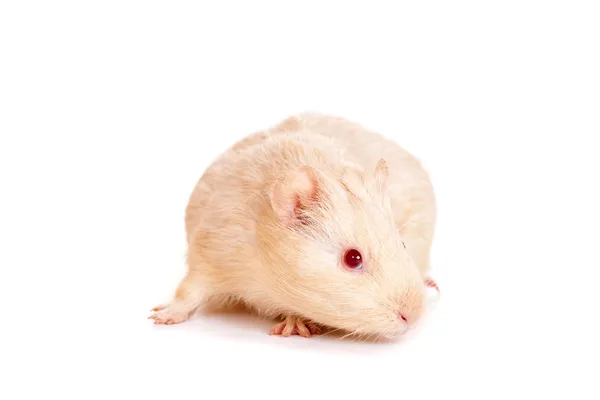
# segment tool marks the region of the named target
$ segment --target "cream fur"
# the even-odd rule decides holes
[[[158,323],[176,323],[185,320],[191,311],[210,300],[241,301],[263,315],[289,317],[355,333],[391,336],[408,328],[397,316],[400,311],[413,326],[423,314],[425,290],[436,215],[434,194],[428,175],[417,160],[394,142],[353,122],[341,118],[313,113],[305,113],[291,117],[267,130],[249,135],[220,156],[205,172],[193,190],[186,211],[186,228],[188,243],[188,273],[181,283],[172,303],[159,309],[153,317]],[[366,262],[361,272],[346,270],[341,263],[345,248],[358,248],[362,253]],[[306,333],[308,329],[300,322],[299,331]]]

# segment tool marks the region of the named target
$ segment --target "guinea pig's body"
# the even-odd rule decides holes
[[[394,142],[353,122],[327,115],[306,113],[291,117],[268,130],[250,135],[238,142],[212,163],[195,186],[187,207],[185,221],[188,245],[188,273],[181,283],[172,302],[155,308],[152,317],[156,323],[178,323],[184,321],[199,307],[211,301],[239,301],[265,316],[284,318],[271,332],[275,334],[309,336],[320,331],[319,325],[353,333],[392,336],[414,324],[423,313],[425,291],[436,216],[434,193],[428,175],[417,160]]]

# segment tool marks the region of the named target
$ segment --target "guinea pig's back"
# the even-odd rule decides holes
[[[272,128],[270,132],[275,134],[293,131],[304,131],[323,135],[337,140],[345,146],[345,153],[351,161],[360,165],[368,170],[374,168],[380,158],[386,158],[390,171],[390,178],[392,183],[399,183],[399,181],[420,180],[427,186],[429,182],[429,177],[419,160],[402,147],[398,143],[379,133],[368,129],[358,123],[340,117],[316,113],[302,113],[288,118]],[[266,137],[266,133],[261,134]]]
[[[257,192],[264,183],[264,178],[259,173],[251,154],[254,146],[244,147],[243,154],[230,148],[218,157],[209,165],[195,185],[189,198],[185,213],[185,223],[188,242],[192,239],[197,229],[219,229],[223,226],[228,226],[232,228],[239,227],[246,231],[252,230],[247,224],[251,222],[247,217],[254,205],[252,194]]]
[[[253,231],[254,216],[263,212],[269,204],[263,190],[273,182],[281,178],[283,174],[303,159],[307,148],[315,146],[324,149],[331,147],[331,139],[318,135],[309,135],[304,133],[267,130],[252,133],[242,138],[216,158],[204,172],[196,184],[190,196],[186,210],[185,220],[188,243],[199,226],[220,228],[224,226],[233,227],[238,226],[245,232]]]

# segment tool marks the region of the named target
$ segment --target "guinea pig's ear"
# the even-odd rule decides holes
[[[389,171],[388,166],[386,160],[382,158],[378,162],[375,169],[375,179],[377,187],[381,192],[386,192],[388,185],[389,175]]]
[[[313,203],[317,201],[320,183],[318,174],[311,166],[303,166],[290,174],[274,186],[271,195],[271,203],[274,210],[279,219],[285,224],[292,224],[301,221],[302,215],[302,211],[307,209]]]

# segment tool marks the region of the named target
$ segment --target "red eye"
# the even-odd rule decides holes
[[[344,262],[347,267],[351,269],[358,270],[362,269],[363,259],[361,254],[358,250],[354,249],[351,249],[346,252],[344,256]]]

